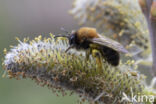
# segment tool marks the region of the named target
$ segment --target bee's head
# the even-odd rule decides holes
[[[56,35],[55,38],[60,37],[64,37],[68,38],[69,42],[69,46],[70,45],[66,51],[64,52],[66,52],[70,49],[75,47],[77,44],[77,32],[73,31],[70,33],[68,32],[63,28],[60,29],[66,32],[66,35]]]

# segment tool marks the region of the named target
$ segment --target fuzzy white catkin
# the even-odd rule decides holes
[[[139,74],[138,72],[134,72],[129,65],[120,64],[118,67],[114,67],[107,63],[108,62],[103,61],[102,68],[99,69],[93,57],[87,63],[84,56],[80,54],[83,52],[72,51],[74,52],[65,53],[65,49],[67,49],[68,45],[66,40],[59,39],[55,40],[53,37],[42,40],[40,36],[29,42],[21,42],[19,39],[19,44],[16,46],[11,48],[11,50],[6,54],[3,66],[9,77],[18,79],[21,78],[30,78],[34,80],[38,84],[42,86],[46,85],[55,92],[55,90],[60,91],[63,95],[67,94],[64,92],[67,90],[73,91],[80,95],[82,98],[87,100],[91,102],[96,102],[99,104],[108,103],[110,104],[114,102],[121,102],[121,97],[123,93],[130,97],[132,91],[135,94],[144,94],[147,89],[144,83],[144,79],[143,75]],[[130,59],[128,63],[133,63]]]

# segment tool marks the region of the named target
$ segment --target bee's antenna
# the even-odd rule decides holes
[[[60,35],[55,35],[55,38],[60,37],[64,37],[69,38],[69,36],[68,35],[58,34]]]
[[[64,37],[69,38],[69,34],[70,35],[68,31],[67,31],[62,27],[59,29],[63,31],[67,34],[64,35],[64,34],[55,35],[55,38],[60,37]]]
[[[70,34],[69,33],[67,30],[66,31],[64,27],[61,27],[61,30],[65,32],[66,34]]]

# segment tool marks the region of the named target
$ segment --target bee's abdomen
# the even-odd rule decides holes
[[[103,46],[102,51],[102,55],[106,61],[110,64],[114,66],[117,66],[119,63],[120,58],[120,54],[116,51],[112,49],[105,46]]]

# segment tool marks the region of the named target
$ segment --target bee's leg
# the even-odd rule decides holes
[[[95,57],[96,61],[96,65],[98,65],[98,69],[102,69],[102,60],[100,51],[96,49],[92,49],[92,56]]]
[[[85,54],[86,54],[86,61],[90,60],[89,59],[89,57],[91,53],[91,49],[88,49]]]
[[[98,68],[101,69],[102,69],[102,59],[100,51],[98,50],[99,48],[99,46],[95,44],[90,44],[91,53],[92,55],[96,60],[96,65],[98,65]]]

